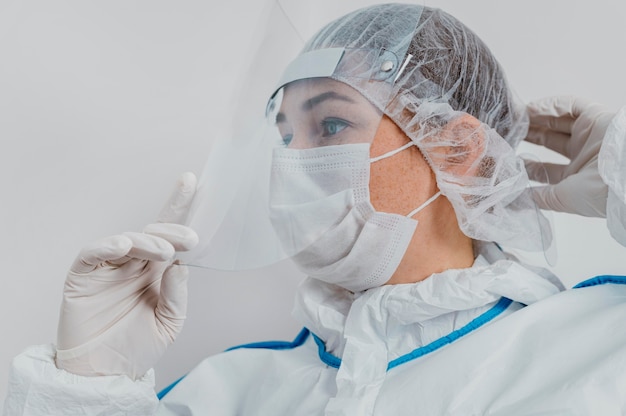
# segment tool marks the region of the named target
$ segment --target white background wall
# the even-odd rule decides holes
[[[58,312],[65,272],[83,243],[126,230],[139,230],[154,218],[179,173],[190,169],[199,174],[212,143],[216,124],[227,115],[222,103],[227,102],[246,57],[239,53],[247,44],[262,2],[162,1],[0,0],[0,190],[0,264],[3,286],[0,290],[0,397],[4,396],[10,359],[29,344],[54,342]],[[625,67],[626,3],[604,0],[594,2],[529,0],[521,2],[486,0],[428,0],[425,4],[443,8],[473,28],[491,47],[504,66],[516,91],[524,101],[554,94],[583,95],[617,109],[626,102]],[[269,339],[291,339],[300,327],[290,317],[291,299],[298,279],[289,264],[255,273],[193,272],[190,282],[190,307],[185,330],[157,368],[159,388],[185,373],[202,357],[239,343]],[[611,240],[602,220],[556,215],[559,255],[556,272],[570,285],[599,273],[626,273],[625,250]]]

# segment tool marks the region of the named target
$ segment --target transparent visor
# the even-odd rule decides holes
[[[179,259],[187,265],[224,270],[242,270],[263,267],[295,255],[324,234],[325,229],[333,226],[331,217],[328,224],[315,224],[315,232],[305,238],[289,239],[278,235],[270,207],[272,195],[289,193],[292,200],[310,201],[329,189],[319,189],[303,175],[280,181],[273,179],[272,168],[278,158],[283,160],[293,155],[312,155],[329,146],[351,145],[359,152],[369,152],[369,145],[375,136],[395,80],[401,74],[405,51],[371,48],[334,47],[300,53],[304,45],[303,35],[297,28],[314,26],[309,20],[303,25],[303,17],[316,15],[294,7],[288,2],[281,2],[272,7],[257,39],[262,39],[255,48],[256,54],[250,61],[250,72],[241,83],[239,98],[234,104],[232,123],[220,129],[223,137],[217,138],[200,179],[187,224],[199,234],[200,242],[194,250],[180,254]],[[317,25],[318,29],[330,19],[325,15]],[[295,19],[289,13],[290,9],[298,11]],[[354,154],[337,156],[339,161]]]

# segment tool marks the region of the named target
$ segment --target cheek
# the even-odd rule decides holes
[[[377,211],[406,215],[437,192],[437,188],[434,174],[416,147],[412,147],[389,158],[371,164],[370,171],[370,199],[372,204]]]

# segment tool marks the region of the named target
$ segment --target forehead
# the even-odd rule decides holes
[[[324,93],[333,92],[344,97],[348,98],[356,104],[369,104],[369,102],[365,97],[352,87],[342,82],[334,80],[330,78],[310,78],[301,80],[294,81],[286,85],[283,89],[282,103],[281,107],[283,110],[288,109],[292,106],[300,104],[312,98]]]

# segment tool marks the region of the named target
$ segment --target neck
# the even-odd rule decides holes
[[[436,273],[440,273],[449,269],[458,269],[471,267],[474,261],[472,240],[461,232],[452,207],[446,197],[440,197],[415,217],[419,222],[410,244],[400,264],[390,279],[386,284],[394,284],[413,283],[421,281]]]

